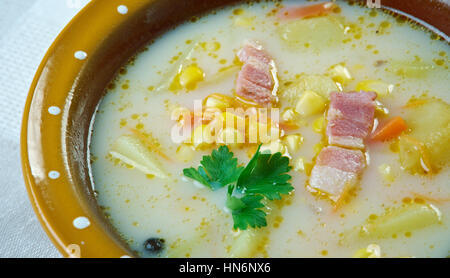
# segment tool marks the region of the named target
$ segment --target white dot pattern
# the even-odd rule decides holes
[[[78,229],[84,229],[90,226],[90,222],[88,218],[83,216],[82,216],[75,218],[73,221],[73,226]]]
[[[60,173],[57,171],[51,171],[48,173],[48,177],[51,179],[56,179],[60,177]]]
[[[86,52],[82,51],[76,51],[74,55],[75,58],[79,60],[85,60],[87,57],[88,56]]]
[[[48,112],[53,115],[59,115],[61,113],[61,109],[59,107],[55,106],[52,106],[48,108]]]
[[[119,5],[117,8],[118,13],[123,14],[127,14],[128,12],[128,10],[127,6],[123,5]]]

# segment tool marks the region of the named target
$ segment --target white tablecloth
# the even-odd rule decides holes
[[[59,253],[47,237],[40,225],[33,211],[27,195],[21,171],[19,142],[22,113],[29,87],[39,64],[52,42],[61,30],[70,20],[89,0],[0,0],[0,257],[61,257]]]

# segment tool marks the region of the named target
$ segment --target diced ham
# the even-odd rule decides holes
[[[239,58],[241,62],[246,63],[248,59],[252,57],[266,64],[270,63],[272,59],[268,53],[264,50],[262,46],[257,44],[257,43],[251,41],[247,41],[243,47],[238,53],[238,58]]]
[[[352,150],[334,146],[329,146],[323,149],[322,149],[317,158],[315,166],[313,167],[309,181],[309,186],[314,190],[327,195],[330,199],[336,203],[351,189],[356,186],[361,174],[366,166],[365,155],[359,150]]]
[[[348,92],[350,93],[334,92],[330,94],[330,107],[327,116],[328,123],[327,128],[327,135],[330,144],[339,146],[363,149],[364,147],[364,139],[366,139],[372,129],[374,117],[376,93],[372,92],[366,92],[363,91],[359,92]]]
[[[267,64],[262,63],[254,58],[250,58],[243,66],[240,72],[244,79],[250,80],[257,85],[271,90],[273,86],[273,79],[271,75],[270,68]]]
[[[260,104],[267,105],[272,101],[272,91],[274,87],[275,80],[273,78],[271,70],[272,70],[273,61],[269,55],[263,50],[261,46],[253,42],[247,42],[238,53],[238,57],[244,64],[238,75],[236,85],[236,94],[243,97],[254,101]]]

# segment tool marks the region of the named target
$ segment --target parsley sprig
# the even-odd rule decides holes
[[[244,168],[238,166],[237,158],[233,158],[233,153],[229,151],[228,147],[222,146],[217,150],[213,150],[211,156],[203,156],[203,158],[198,169],[192,168],[187,168],[183,170],[184,175],[197,181],[213,190],[216,190],[220,188],[236,181]]]
[[[215,190],[228,185],[226,206],[231,210],[234,224],[234,229],[246,230],[249,226],[253,228],[258,228],[267,226],[264,200],[279,200],[284,195],[288,194],[294,189],[289,182],[291,176],[287,174],[291,169],[289,165],[289,158],[283,156],[278,152],[274,154],[260,152],[260,146],[246,167],[239,167],[237,160],[227,146],[220,146],[218,150],[214,150],[210,156],[204,156],[197,170],[191,167],[183,170],[184,175],[199,182],[213,190]]]

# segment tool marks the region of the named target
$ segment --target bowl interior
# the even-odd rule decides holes
[[[92,1],[73,21],[60,36],[49,51],[36,76],[31,89],[24,117],[22,140],[22,152],[25,177],[34,207],[43,225],[64,256],[73,256],[73,250],[69,246],[74,243],[82,246],[81,256],[86,257],[133,255],[103,215],[96,202],[94,184],[90,169],[89,156],[89,140],[96,109],[107,87],[122,67],[141,49],[166,31],[191,18],[216,8],[240,1],[236,0],[172,0],[122,1],[128,8],[128,13],[124,15],[117,13],[116,5],[107,0]],[[412,0],[408,1],[392,0],[383,0],[381,4],[415,17],[436,28],[437,32],[444,36],[450,33],[449,6],[440,1],[430,0]],[[89,229],[73,229],[73,219],[84,214],[90,221]],[[52,178],[48,179],[48,172],[61,164],[60,171],[61,176],[58,180],[59,189],[52,189]],[[48,119],[48,107],[58,104],[62,112],[56,120],[52,118]],[[76,49],[89,49],[87,59],[80,61],[72,59]],[[68,61],[73,61],[70,70],[60,70]],[[53,128],[50,133],[46,128],[47,126]],[[54,152],[55,145],[59,151]]]

